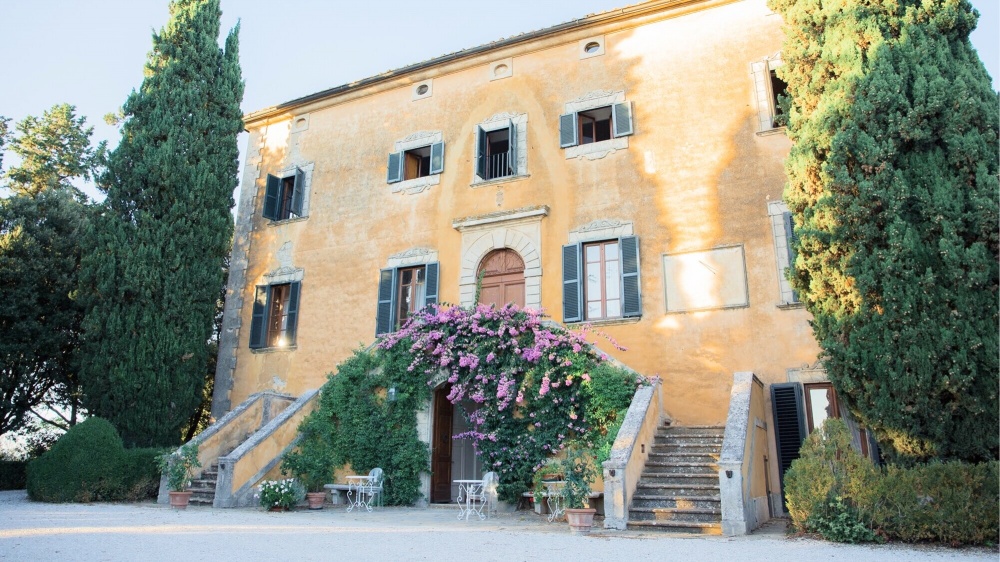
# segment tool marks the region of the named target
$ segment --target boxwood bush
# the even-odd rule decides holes
[[[27,491],[31,500],[53,502],[132,501],[145,498],[155,494],[160,478],[154,459],[161,452],[156,449],[124,449],[120,436],[109,422],[100,418],[92,417],[72,428],[56,442],[50,450],[29,464],[27,470]]]
[[[997,506],[1000,501],[1000,464],[996,461],[977,464],[958,462],[937,462],[909,467],[892,466],[877,468],[850,447],[850,434],[841,420],[828,420],[821,431],[814,432],[804,444],[798,460],[794,461],[785,475],[785,489],[788,507],[794,527],[801,531],[818,533],[827,539],[842,542],[864,542],[878,540],[929,541],[953,544],[997,544],[1000,525]]]

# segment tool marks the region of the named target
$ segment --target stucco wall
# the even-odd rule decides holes
[[[629,222],[640,240],[642,319],[602,325],[600,329],[629,349],[613,355],[638,372],[663,378],[664,407],[676,424],[721,424],[725,422],[732,372],[752,371],[766,383],[784,381],[787,368],[815,362],[817,353],[805,310],[782,307],[767,203],[781,198],[784,181],[782,162],[791,144],[783,134],[756,135],[759,121],[750,64],[773,55],[781,48],[780,18],[767,10],[764,0],[734,2],[696,2],[625,21],[603,23],[447,63],[247,123],[250,134],[245,190],[257,190],[242,208],[238,221],[253,224],[248,239],[236,243],[247,254],[241,308],[231,312],[226,328],[236,327],[235,367],[220,376],[219,388],[232,389],[216,402],[236,404],[253,392],[271,388],[296,395],[321,385],[339,361],[374,338],[378,272],[393,254],[418,247],[437,251],[440,262],[440,301],[460,303],[463,239],[453,222],[464,217],[547,205],[548,213],[539,219],[540,303],[555,321],[561,320],[562,284],[561,246],[570,242],[570,232],[602,218]],[[744,247],[748,307],[681,313],[666,313],[663,255],[736,245]],[[622,92],[633,107],[635,132],[622,149],[570,159],[559,145],[558,120],[569,102],[600,93]],[[297,344],[292,350],[253,352],[247,348],[254,287],[279,268],[303,270]],[[500,114],[527,115],[525,165],[528,177],[473,186],[476,125]],[[386,181],[387,158],[398,142],[421,131],[440,132],[446,146],[444,171],[438,182],[416,193],[394,190]],[[266,174],[310,165],[307,218],[276,224],[260,217]],[[604,43],[604,55],[580,58],[580,42],[598,36]],[[511,77],[490,80],[491,62],[510,59]],[[432,95],[414,101],[413,84],[432,78]]]

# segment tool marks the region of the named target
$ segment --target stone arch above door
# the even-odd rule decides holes
[[[538,207],[511,211],[500,214],[481,217],[471,217],[453,224],[462,234],[462,255],[459,285],[460,304],[464,306],[474,305],[477,274],[481,262],[491,251],[506,248],[514,250],[524,262],[525,291],[525,308],[541,309],[541,219],[548,214],[548,207]]]

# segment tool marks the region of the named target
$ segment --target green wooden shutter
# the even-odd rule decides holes
[[[626,102],[615,104],[612,111],[614,134],[615,137],[619,137],[628,136],[633,134],[632,112],[631,102]]]
[[[395,183],[401,181],[403,177],[403,162],[404,160],[402,152],[389,153],[387,169],[387,183]]]
[[[258,349],[266,347],[266,331],[267,315],[270,287],[268,286],[257,286],[253,306],[249,346],[252,349]]]
[[[438,303],[439,269],[439,263],[437,262],[427,264],[426,268],[425,285],[425,293],[424,306]]]
[[[300,282],[292,282],[289,288],[289,298],[287,312],[286,334],[288,345],[291,346],[296,344],[297,324],[297,319],[299,307],[300,287]]]
[[[771,397],[779,476],[783,510],[787,511],[784,502],[784,474],[794,460],[798,458],[801,445],[807,434],[807,430],[804,412],[804,394],[802,385],[798,383],[771,384]]]
[[[396,270],[392,268],[380,270],[380,276],[378,290],[377,316],[376,323],[376,336],[394,331],[395,325],[395,306],[394,308]]]
[[[291,205],[290,212],[296,216],[299,217],[303,216],[303,207],[305,191],[305,174],[302,170],[297,168],[295,172]]]
[[[642,315],[640,276],[639,248],[638,237],[632,236],[619,238],[619,246],[621,250],[622,264],[621,270],[622,276],[622,292],[623,296],[622,307],[622,317],[637,317]]]
[[[511,121],[508,128],[509,130],[508,136],[509,142],[508,153],[509,171],[509,175],[517,175],[518,150],[517,135],[517,127],[513,121]]]
[[[281,188],[281,179],[273,175],[267,174],[264,202],[262,216],[268,219],[277,220],[278,206]]]
[[[578,122],[576,113],[560,115],[559,120],[560,142],[560,147],[565,148],[578,145]]]
[[[581,275],[581,248],[579,244],[571,244],[562,247],[563,281],[564,288],[563,297],[563,322],[575,322],[583,320],[582,309],[583,305]]]
[[[484,180],[489,179],[487,176],[488,172],[487,145],[487,133],[479,126],[477,126],[477,135],[476,140],[477,144],[476,165],[476,172],[477,176]]]
[[[429,174],[439,174],[443,172],[444,168],[444,154],[445,146],[444,142],[431,144],[431,151],[430,159]]]
[[[795,231],[793,218],[791,212],[785,212],[782,214],[786,241],[786,249],[789,266],[789,270],[794,271],[794,265],[797,254],[796,250],[797,238]],[[792,297],[794,302],[799,302],[799,296],[797,292],[793,290]]]

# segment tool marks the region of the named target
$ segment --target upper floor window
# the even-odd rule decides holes
[[[444,164],[444,142],[437,142],[427,145],[391,153],[388,160],[387,183],[392,183],[426,177],[443,172]]]
[[[751,64],[759,123],[759,133],[765,133],[775,129],[780,129],[786,125],[786,118],[781,106],[781,99],[787,95],[787,84],[778,76],[776,70],[783,64],[779,54]]]
[[[779,201],[773,201],[768,204],[768,213],[770,220],[775,251],[776,263],[779,285],[779,290],[781,306],[799,305],[800,301],[798,293],[793,289],[789,280],[789,271],[794,265],[796,257],[795,246],[797,238],[793,217],[784,203]]]
[[[563,247],[563,322],[570,322],[600,320],[641,316],[641,299],[639,274],[638,237],[625,236],[609,240],[571,244]]]
[[[249,345],[251,349],[270,348],[283,348],[295,345],[300,286],[299,282],[257,286],[253,309]]]
[[[262,214],[264,218],[279,221],[304,216],[303,211],[305,195],[305,172],[297,167],[292,174],[282,177],[271,175],[267,176],[263,210]]]
[[[633,131],[631,102],[625,102],[560,115],[560,144],[562,148],[595,143],[632,135]]]
[[[487,132],[482,126],[477,126],[477,158],[476,175],[483,180],[489,180],[517,175],[518,151],[517,126],[511,119],[507,127]]]
[[[438,302],[438,293],[439,263],[435,262],[416,266],[388,268],[380,271],[377,308],[376,335],[392,332],[401,327],[412,314],[429,304]]]

